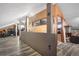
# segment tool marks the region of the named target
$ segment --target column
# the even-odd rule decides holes
[[[16,34],[16,38],[17,36],[17,25],[16,23],[16,29],[15,27]]]
[[[26,32],[29,32],[29,19],[27,15],[26,17],[25,26]]]
[[[27,33],[27,17],[26,15],[25,24],[25,30]]]
[[[49,53],[48,51],[49,55],[51,55],[55,56],[56,54],[56,46],[55,42],[53,43],[51,38],[52,33],[54,33],[53,30],[53,22],[52,9],[52,5],[53,4],[49,3],[47,5],[47,33],[49,38],[48,39],[48,45],[49,43],[48,47]],[[53,46],[53,50],[52,51],[51,44],[54,44]],[[54,42],[55,40],[53,38],[53,40]]]
[[[62,42],[66,43],[66,37],[65,30],[64,23],[64,19],[62,17],[62,29],[61,40]]]
[[[53,18],[52,13],[52,5],[53,4],[49,3],[47,5],[47,33],[53,33],[53,19],[52,16]]]
[[[19,30],[19,36],[21,36],[21,20],[19,20],[18,28]]]
[[[54,19],[54,28],[53,26],[54,30],[54,33],[57,33],[57,27],[58,29],[57,24],[58,21],[56,16],[55,15],[53,21]]]

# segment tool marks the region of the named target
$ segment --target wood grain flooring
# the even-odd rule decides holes
[[[0,38],[0,56],[41,56],[41,55],[29,46],[25,44],[19,40],[19,37],[7,37],[5,38]]]

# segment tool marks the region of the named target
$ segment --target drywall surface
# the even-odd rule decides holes
[[[20,39],[24,42],[30,46],[42,55],[45,56],[51,55],[54,56],[56,55],[56,44],[57,46],[56,41],[56,35],[55,34],[51,34],[49,39],[49,35],[46,33],[40,33],[26,32],[22,32],[21,35]],[[50,48],[49,47],[49,43],[51,46],[51,50],[49,50]]]

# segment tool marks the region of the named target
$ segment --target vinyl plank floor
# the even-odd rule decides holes
[[[19,37],[8,37],[4,38],[0,38],[0,56],[41,56],[41,55],[29,46],[19,40]]]

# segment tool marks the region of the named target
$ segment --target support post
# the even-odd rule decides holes
[[[62,31],[61,38],[62,42],[66,43],[66,37],[65,30],[64,23],[64,19],[62,17]]]
[[[54,28],[53,26],[54,30],[54,33],[57,33],[57,27],[58,29],[57,23],[58,21],[56,16],[55,15],[53,21],[54,19]]]
[[[50,33],[48,34],[53,33],[53,20],[52,16],[53,18],[52,13],[52,5],[53,4],[49,3],[47,5],[47,33]]]
[[[21,36],[21,20],[19,20],[19,36]]]
[[[28,32],[29,32],[29,20],[28,16],[26,16],[25,27],[25,31]]]
[[[25,26],[25,30],[27,33],[27,17],[26,15]]]
[[[51,55],[54,56],[56,55],[56,45],[53,43],[51,38],[51,34],[54,33],[53,30],[53,22],[52,9],[52,5],[53,4],[49,3],[47,5],[47,27],[48,39],[48,44],[49,42],[48,48],[49,52],[48,52],[51,57]],[[53,50],[51,49],[52,43],[54,44]],[[55,41],[55,39],[52,40]]]
[[[17,25],[16,23],[16,29],[15,27],[16,34],[16,38],[17,36]]]

